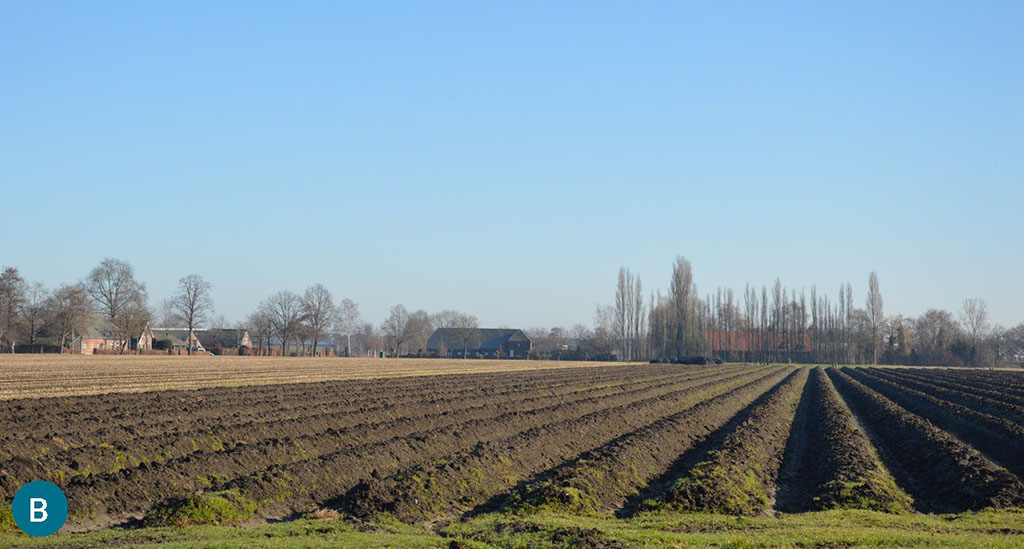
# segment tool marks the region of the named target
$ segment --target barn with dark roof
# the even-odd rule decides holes
[[[439,328],[428,338],[427,351],[436,356],[456,358],[468,357],[491,358],[528,358],[532,345],[530,338],[521,329],[461,328]]]

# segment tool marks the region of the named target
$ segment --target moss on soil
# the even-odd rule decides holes
[[[223,491],[197,494],[155,505],[146,513],[143,522],[146,526],[183,526],[206,525],[220,526],[238,524],[252,519],[256,508],[256,503],[234,491]]]

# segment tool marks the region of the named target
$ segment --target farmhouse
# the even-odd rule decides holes
[[[205,350],[194,331],[191,333],[186,329],[155,328],[150,331],[151,341],[150,349],[162,346],[162,348],[178,352],[187,352],[191,348],[192,351]]]
[[[150,346],[146,347],[139,343],[142,349],[153,348],[156,343],[163,342],[165,348],[177,352],[200,351],[198,352],[208,351],[214,354],[244,354],[246,349],[252,345],[249,334],[245,329],[217,329],[195,330],[191,332],[183,328],[179,329],[158,328],[149,330]],[[146,341],[146,334],[143,334],[142,342]]]
[[[288,341],[285,356],[310,356],[313,349],[313,341],[310,339],[304,339],[296,338]],[[317,341],[317,356],[335,356],[337,353],[337,345],[326,339],[321,339]],[[282,346],[281,338],[276,337],[271,337],[268,344],[271,353],[280,353]]]
[[[205,349],[215,354],[245,354],[252,344],[248,331],[244,329],[235,329],[226,328],[222,329],[215,329],[197,330],[193,333]]]
[[[433,355],[444,357],[519,358],[527,358],[532,348],[532,341],[521,329],[457,328],[438,328],[427,341],[427,351]]]
[[[93,316],[88,321],[85,328],[74,338],[71,345],[72,353],[83,354],[94,354],[97,350],[104,351],[121,349],[121,340],[117,338],[112,324],[107,320],[98,316]]]
[[[71,343],[71,352],[77,354],[95,354],[96,352],[121,351],[123,346],[127,343],[126,351],[133,351],[137,349],[150,349],[152,342],[152,331],[147,323],[140,336],[130,338],[127,342],[117,337],[113,324],[105,317],[98,315],[91,315],[88,319],[83,330],[75,335]]]

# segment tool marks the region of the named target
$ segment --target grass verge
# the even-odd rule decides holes
[[[1012,509],[950,515],[898,515],[866,510],[837,510],[787,515],[777,518],[685,513],[663,511],[647,512],[625,520],[599,516],[584,516],[541,512],[528,515],[492,515],[448,526],[440,532],[452,538],[482,542],[494,547],[820,547],[1020,547],[1024,539],[1024,510]]]
[[[448,525],[435,532],[421,525],[408,525],[383,515],[364,522],[338,520],[333,513],[322,513],[327,519],[305,519],[253,527],[199,526],[116,529],[84,534],[57,535],[39,540],[22,534],[0,534],[0,547],[25,546],[82,547],[130,546],[135,547],[340,547],[462,547],[466,548],[585,547],[804,547],[1020,547],[1024,537],[1024,509],[1000,509],[950,515],[891,514],[864,510],[837,510],[787,515],[777,518],[735,516],[657,511],[643,513],[627,520],[603,515],[583,515],[542,511],[528,514],[496,513]]]
[[[236,525],[252,519],[257,505],[251,500],[242,496],[236,491],[217,492],[196,494],[156,505],[147,512],[143,520],[144,525],[152,527],[173,526],[215,526]]]

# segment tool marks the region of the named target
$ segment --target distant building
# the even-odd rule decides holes
[[[449,328],[439,328],[431,335],[427,342],[427,350],[431,355],[456,358],[467,357],[494,358],[528,358],[532,348],[532,340],[521,329],[499,329],[479,328],[471,329]]]
[[[85,328],[81,332],[77,333],[71,343],[71,352],[77,354],[94,354],[98,351],[102,352],[113,351],[121,351],[124,346],[126,351],[133,351],[137,349],[149,349],[149,335],[150,329],[148,323],[144,328],[143,333],[126,341],[117,337],[113,324],[105,317],[98,315],[91,315],[85,324]]]
[[[175,353],[202,352],[211,352],[215,354],[245,354],[247,348],[251,347],[251,338],[245,329],[220,329],[198,330],[191,332],[184,328],[153,328],[147,323],[141,334],[127,341],[127,351],[137,351],[169,350]],[[73,353],[84,354],[93,354],[97,351],[121,351],[122,341],[118,339],[112,324],[105,317],[93,315],[86,324],[86,328],[73,339],[71,349]]]
[[[195,335],[205,349],[215,354],[221,354],[225,355],[234,354],[245,354],[252,344],[248,331],[244,329],[234,329],[227,328],[223,329],[217,329],[195,330]]]
[[[143,346],[147,338],[145,333],[140,341],[140,349],[150,349],[158,342],[163,342],[169,350],[177,352],[208,352],[227,355],[242,354],[246,348],[251,347],[251,340],[247,331],[243,329],[215,329],[195,330],[191,332],[184,328],[155,328],[149,331],[150,346]]]
[[[121,349],[121,340],[116,337],[113,325],[107,320],[98,316],[92,316],[88,321],[85,328],[74,338],[71,345],[72,353],[81,354],[94,354],[96,350],[104,351]]]
[[[703,335],[714,358],[720,358],[724,360],[745,360],[755,352],[780,353],[793,357],[797,360],[809,360],[812,344],[808,332],[783,334],[769,333],[762,334],[758,332],[736,331],[724,331],[706,330]]]
[[[177,352],[188,352],[191,347],[192,352],[206,351],[202,344],[194,333],[190,333],[187,329],[171,328],[155,328],[150,330],[151,343],[148,348],[152,349],[162,344],[165,349]]]
[[[303,341],[298,338],[294,338],[289,340],[286,351],[285,356],[308,356],[312,355],[313,345],[312,339]],[[325,339],[317,340],[317,356],[336,356],[338,347],[335,343]],[[268,347],[275,355],[280,354],[282,346],[281,339],[275,336],[269,339]]]

